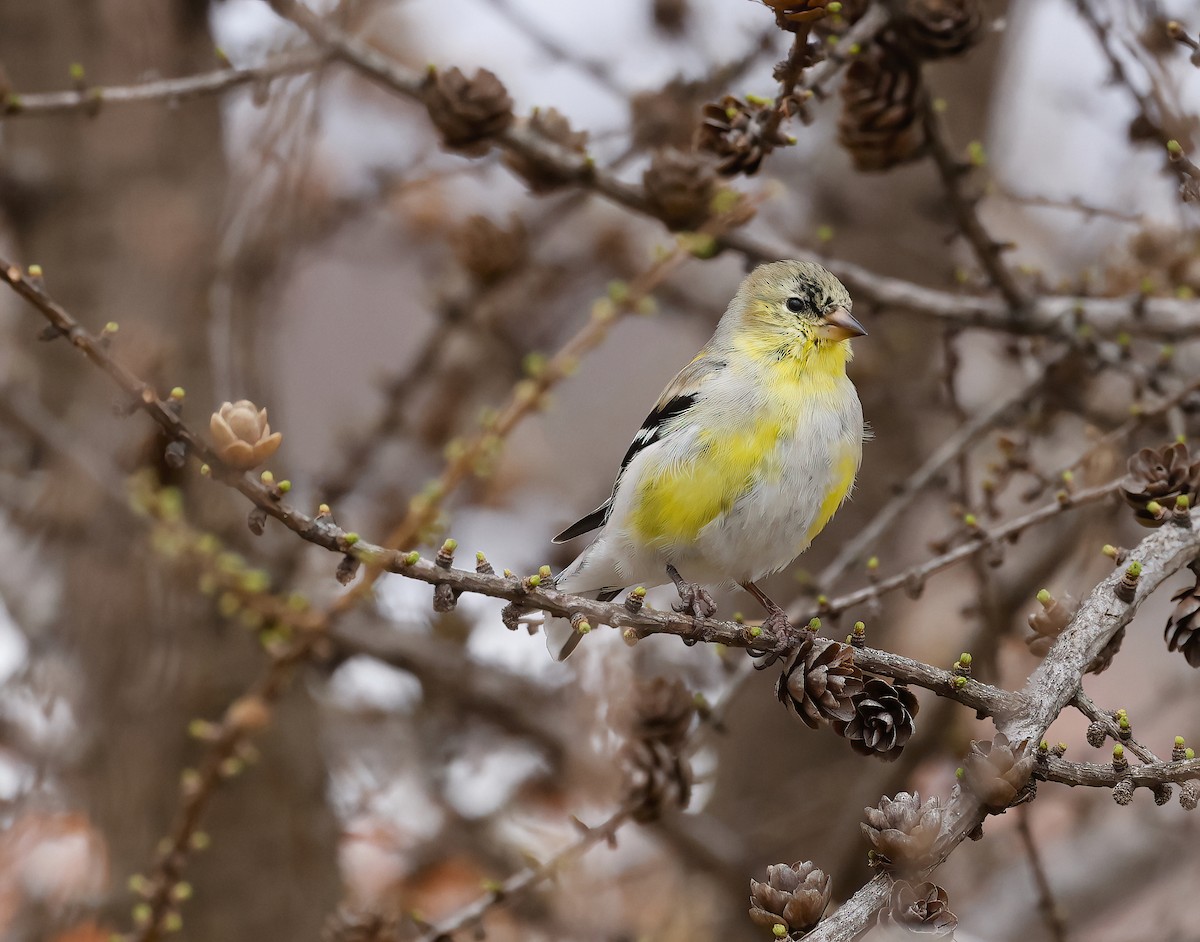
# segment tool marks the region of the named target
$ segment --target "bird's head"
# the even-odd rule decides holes
[[[786,260],[757,266],[744,281],[726,315],[727,325],[723,325],[760,349],[780,359],[793,357],[806,361],[817,357],[833,366],[849,359],[849,340],[867,333],[851,313],[852,301],[844,285],[823,266],[808,261]]]

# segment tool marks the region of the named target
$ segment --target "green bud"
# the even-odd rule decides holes
[[[1036,597],[1038,602],[1047,607],[1054,601],[1053,598],[1047,589],[1043,588],[1038,592]]]
[[[416,551],[411,551],[402,558],[404,565],[409,566],[416,565],[420,559],[420,553]]]

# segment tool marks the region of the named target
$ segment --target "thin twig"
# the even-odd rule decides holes
[[[1005,418],[1017,406],[1024,403],[1047,381],[1050,371],[1060,356],[1044,364],[1041,370],[1007,396],[1001,398],[966,421],[929,456],[924,463],[911,474],[880,509],[846,542],[816,580],[816,584],[824,590],[833,585],[843,572],[869,552],[886,530],[943,471],[950,464]]]
[[[631,819],[633,808],[627,807],[619,810],[599,826],[582,828],[578,837],[543,863],[530,866],[512,875],[497,887],[433,926],[428,927],[414,942],[446,942],[458,933],[478,926],[491,910],[516,898],[570,866],[593,847],[602,842],[614,843],[616,832]]]
[[[1031,298],[1018,283],[1014,274],[1001,257],[1007,246],[995,239],[985,227],[978,213],[978,197],[966,193],[963,183],[972,166],[961,161],[953,154],[940,116],[934,106],[931,96],[927,89],[921,94],[919,105],[930,152],[943,183],[945,191],[960,230],[992,283],[1004,298],[1014,318],[1026,314]]]
[[[1019,833],[1027,855],[1037,891],[1038,908],[1054,942],[1066,942],[1068,937],[1066,922],[1058,906],[1030,826],[1031,806],[1019,808],[1017,816]]]
[[[276,78],[311,72],[328,61],[328,54],[319,49],[306,49],[273,57],[256,66],[221,69],[182,78],[160,79],[125,86],[83,86],[71,90],[27,94],[10,92],[0,102],[0,120],[22,117],[33,117],[73,113],[94,115],[107,106],[157,101],[172,102],[218,94],[240,86],[268,82]]]

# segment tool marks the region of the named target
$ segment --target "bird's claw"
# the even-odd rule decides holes
[[[710,593],[703,587],[696,583],[681,582],[677,585],[680,601],[672,605],[673,610],[678,613],[688,614],[697,619],[713,617],[717,611],[717,607]]]
[[[795,647],[801,641],[801,633],[790,621],[785,611],[781,608],[776,607],[771,609],[761,624],[762,632],[772,634],[779,639],[782,645],[788,649]]]

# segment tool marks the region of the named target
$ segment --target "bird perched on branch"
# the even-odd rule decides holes
[[[709,618],[716,610],[704,584],[740,584],[766,608],[768,629],[785,633],[790,627],[784,612],[755,583],[787,566],[806,549],[850,493],[858,470],[865,432],[860,401],[845,369],[851,355],[849,340],[867,333],[851,314],[851,297],[837,278],[817,263],[781,261],[758,266],[743,282],[708,343],[666,388],[624,455],[612,493],[602,505],[560,533],[553,541],[564,542],[598,529],[597,537],[556,579],[558,589],[610,601],[627,586],[654,586],[673,580],[681,597],[675,610]],[[562,639],[565,620],[547,621],[548,644],[565,659],[582,637],[577,631]]]

